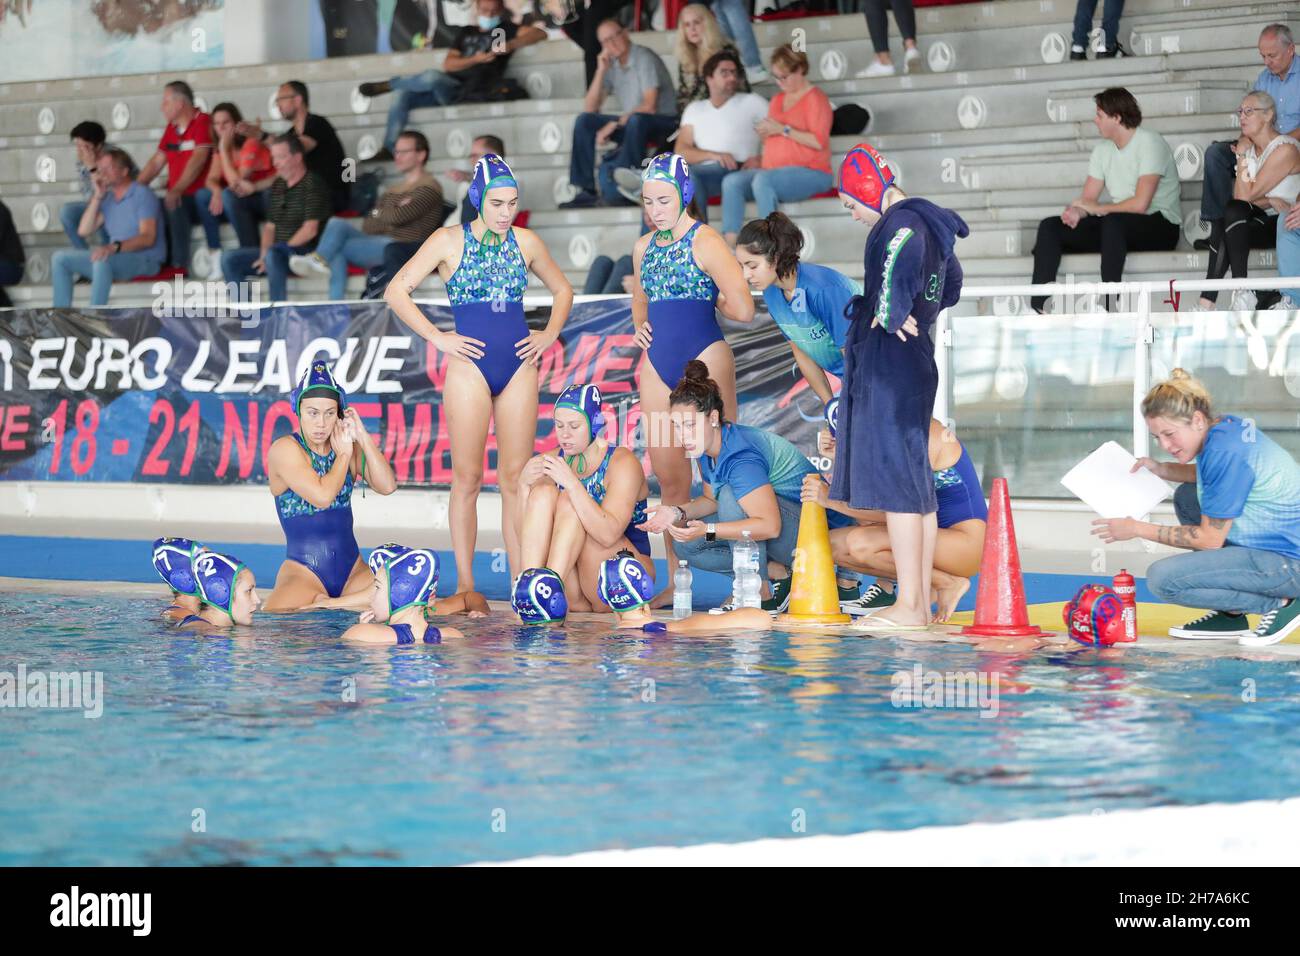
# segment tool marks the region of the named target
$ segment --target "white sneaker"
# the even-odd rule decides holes
[[[313,253],[306,255],[294,255],[290,257],[289,264],[290,271],[295,275],[301,277],[308,277],[314,273],[327,276],[331,273],[329,266],[319,255]]]
[[[1269,308],[1270,311],[1292,311],[1300,309],[1300,307],[1286,295],[1283,295],[1279,301]]]
[[[737,609],[741,607],[741,603],[734,594],[730,599],[719,607],[712,608],[707,612],[711,615],[720,615]]]
[[[1234,290],[1231,299],[1231,310],[1239,312],[1252,312],[1256,310],[1257,302],[1257,295],[1253,291],[1247,290]]]
[[[883,63],[878,60],[874,60],[870,65],[855,74],[856,78],[875,78],[891,76],[895,75],[896,70],[892,63],[888,64]]]
[[[637,205],[641,205],[641,195],[642,179],[639,171],[629,167],[619,167],[614,170],[613,177],[619,193],[624,198]]]
[[[911,73],[915,69],[919,69],[919,65],[922,60],[921,54],[918,47],[906,48],[904,60],[904,74]]]
[[[760,66],[753,68],[746,68],[745,73],[751,85],[772,81],[772,75],[764,68]]]

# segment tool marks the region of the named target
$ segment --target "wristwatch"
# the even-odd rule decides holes
[[[716,526],[713,522],[706,525],[706,541],[711,542],[716,541]]]
[[[789,137],[791,132],[791,128],[788,124],[783,127],[783,136]]]
[[[113,243],[114,249],[114,253],[120,253],[122,246],[122,241],[118,240]]]

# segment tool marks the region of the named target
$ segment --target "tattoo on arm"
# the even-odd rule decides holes
[[[1206,519],[1210,527],[1220,531],[1230,523],[1231,519],[1207,517]]]
[[[1187,549],[1193,549],[1199,538],[1199,528],[1194,526],[1160,526],[1157,535],[1159,542],[1175,547]]]

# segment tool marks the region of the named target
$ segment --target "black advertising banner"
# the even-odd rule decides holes
[[[264,465],[271,442],[297,428],[288,395],[307,363],[319,358],[335,363],[335,373],[404,485],[448,487],[451,479],[450,448],[441,394],[448,358],[409,331],[381,301],[269,307],[244,318],[147,309],[65,310],[14,310],[0,314],[0,481],[172,482],[206,484],[265,481]],[[642,351],[634,346],[629,298],[578,300],[558,342],[542,357],[537,451],[553,448],[549,409],[560,391],[572,382],[598,384],[604,398],[606,426],[617,441],[641,453],[645,448],[638,396]],[[726,335],[736,354],[742,421],[774,430],[814,456],[821,405],[794,367],[789,345],[762,310],[750,326],[726,323]],[[425,305],[425,313],[442,328],[454,327],[449,308]],[[488,435],[484,484],[495,485],[495,442]],[[532,309],[527,318],[538,329],[548,320],[547,309]]]

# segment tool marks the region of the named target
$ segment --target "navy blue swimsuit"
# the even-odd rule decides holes
[[[640,264],[640,281],[649,301],[648,314],[652,337],[648,353],[651,364],[665,385],[671,390],[680,382],[687,362],[699,357],[712,343],[725,340],[716,318],[716,306],[719,290],[713,279],[696,264],[693,252],[693,240],[702,223],[696,222],[680,239],[665,246],[651,238]]]
[[[407,645],[415,643],[415,640],[411,625],[400,623],[388,625],[396,633],[397,645]],[[441,644],[441,633],[440,629],[431,625],[427,625],[423,637],[423,642],[427,644]]]
[[[629,524],[624,533],[629,542],[639,554],[651,555],[649,538],[647,532],[635,526],[645,522],[647,515],[647,498],[642,498],[636,502]],[[605,477],[608,467],[617,446],[610,445],[597,469],[590,475],[581,479],[583,485],[596,503],[601,505],[606,494]]]
[[[961,522],[973,519],[987,520],[988,509],[976,471],[967,449],[962,444],[960,458],[953,466],[935,471],[933,475],[937,504],[937,522],[939,528],[949,528]]]
[[[482,358],[472,359],[483,375],[493,397],[499,395],[508,385],[522,363],[516,354],[517,343],[529,335],[522,302],[528,279],[527,267],[512,228],[500,243],[484,244],[475,238],[470,224],[464,223],[464,247],[459,265],[445,284],[458,333],[484,342]]]
[[[360,556],[360,552],[353,530],[353,518],[350,503],[355,478],[349,469],[341,489],[335,500],[325,509],[318,509],[289,488],[275,497],[278,516],[286,538],[286,557],[304,565],[316,575],[330,597],[339,597]],[[322,476],[328,474],[335,462],[336,454],[332,449],[324,457],[312,451],[297,432],[292,436],[308,455],[314,472]]]

